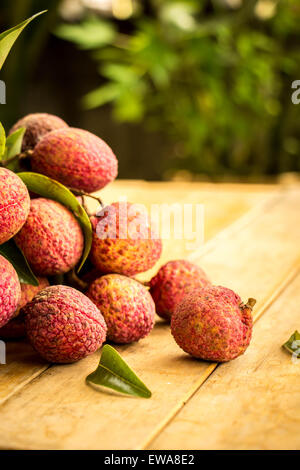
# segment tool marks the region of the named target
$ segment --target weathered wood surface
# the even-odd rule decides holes
[[[205,238],[208,239],[240,217],[244,213],[259,205],[268,203],[269,199],[274,197],[272,193],[277,192],[277,188],[273,186],[253,186],[247,187],[236,185],[222,185],[218,186],[206,184],[192,184],[148,183],[141,181],[125,181],[119,180],[110,185],[100,193],[102,200],[107,204],[126,196],[128,201],[143,203],[149,208],[151,203],[160,203],[163,194],[163,201],[170,204],[179,200],[182,203],[192,202],[205,204],[207,216],[205,222]],[[29,345],[12,342],[8,342],[7,346],[8,354],[8,363],[6,367],[0,365],[0,404],[21,388],[25,384],[49,367],[34,353]],[[164,263],[167,259],[181,258],[189,254],[186,250],[186,245],[185,241],[176,240],[176,244],[169,241],[164,242],[163,254],[159,264]],[[140,278],[148,280],[157,269],[156,265],[150,272],[143,274]],[[91,199],[87,202],[92,212],[97,210],[97,203]]]
[[[195,360],[182,353],[171,337],[168,326],[159,320],[150,336],[137,344],[118,348],[125,359],[137,372],[154,393],[150,400],[126,398],[97,392],[85,385],[84,377],[97,366],[99,352],[76,364],[63,366],[53,366],[46,370],[47,365],[42,363],[27,348],[27,359],[15,357],[21,346],[15,343],[11,346],[13,363],[0,367],[0,377],[2,385],[0,389],[0,444],[1,448],[114,449],[122,448],[137,449],[152,446],[171,448],[181,447],[180,440],[172,430],[172,422],[180,435],[177,420],[196,398],[201,402],[201,393],[221,370],[229,366],[229,372],[224,373],[224,383],[235,383],[235,374],[247,368],[247,358],[255,346],[255,341],[246,355],[228,365],[219,367],[214,371],[216,365]],[[123,189],[129,200],[148,204],[163,201],[204,203],[206,212],[206,237],[212,239],[191,256],[178,241],[166,243],[161,263],[170,258],[188,256],[206,269],[213,281],[235,289],[244,297],[255,296],[258,300],[255,316],[263,315],[258,324],[263,324],[274,307],[276,298],[286,294],[285,288],[300,268],[300,228],[299,223],[300,193],[297,188],[285,190],[265,186],[257,187],[226,185],[217,186],[196,184],[183,185],[120,182],[101,193],[106,202],[110,202],[122,195]],[[289,309],[294,325],[299,317],[295,309]],[[173,440],[166,443],[164,436],[166,432],[171,432]],[[207,400],[213,406],[215,396],[211,395]],[[223,448],[231,448],[230,442],[226,441]],[[284,368],[279,371],[284,379],[286,373]],[[196,433],[198,429],[196,425],[190,432]],[[195,421],[200,416],[195,410]],[[236,440],[233,446],[241,446]],[[253,403],[256,398],[255,392],[252,397]],[[234,367],[234,373],[230,373],[230,368]]]
[[[290,354],[280,347],[299,326],[300,319],[299,306],[300,277],[299,274],[255,326],[252,342],[245,355],[230,363],[220,365],[207,381],[174,419],[151,444],[152,449],[229,449],[300,449],[300,390],[299,386],[300,368],[300,359],[294,363]]]

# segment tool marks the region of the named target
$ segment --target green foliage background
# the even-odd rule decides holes
[[[69,41],[91,58],[92,63],[99,76],[97,87],[91,86],[80,102],[85,114],[91,109],[102,108],[112,116],[112,126],[119,126],[123,123],[144,128],[150,133],[161,135],[161,145],[157,147],[157,163],[162,178],[168,178],[179,170],[186,170],[192,174],[214,178],[237,175],[246,176],[272,175],[288,171],[300,171],[300,107],[291,103],[292,82],[300,78],[300,4],[293,0],[274,1],[274,14],[264,19],[257,14],[259,4],[272,3],[272,0],[244,0],[238,8],[228,8],[224,1],[164,0],[136,2],[136,11],[129,19],[121,20],[100,16],[87,11],[75,22],[62,22],[54,10],[50,12],[51,28],[47,25],[43,34],[46,42],[47,28],[61,39]]]

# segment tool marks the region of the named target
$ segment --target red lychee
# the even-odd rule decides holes
[[[148,335],[154,325],[155,313],[155,306],[152,298],[148,291],[142,284],[135,280],[118,274],[111,274],[103,276],[92,283],[88,290],[87,295],[101,311],[103,315],[108,328],[107,333],[108,339],[116,343],[123,344],[134,342]]]
[[[31,160],[31,164],[33,171],[43,174],[54,179],[71,188],[84,191],[90,193],[101,189],[116,178],[118,169],[118,163],[116,158],[110,147],[100,138],[89,132],[81,129],[69,128],[63,128],[47,134],[38,144],[35,148]]]
[[[233,359],[244,353],[250,342],[252,331],[252,308],[255,303],[255,299],[249,299],[246,305],[242,303],[240,297],[231,290],[227,288],[219,286],[212,286],[194,290],[187,294],[182,301],[176,308],[171,320],[171,331],[177,344],[186,352],[197,358],[218,362],[225,362]]]
[[[82,254],[84,242],[83,234],[79,223],[68,209],[58,202],[48,199],[38,198],[32,200],[29,215],[24,226],[14,239],[25,255],[35,274],[43,276],[62,274],[72,269],[80,259]]]
[[[12,319],[0,329],[0,337],[5,338],[19,338],[25,336],[25,320],[24,315],[20,315],[20,310],[29,302],[33,299],[36,294],[49,285],[47,278],[38,277],[39,285],[35,286],[21,283],[21,298],[16,311]]]
[[[168,262],[160,268],[157,274],[150,280],[150,292],[154,300],[157,314],[169,321],[174,312],[176,307],[187,293],[190,290],[203,287],[211,284],[204,271],[198,266],[186,260],[175,260]]]
[[[2,244],[14,236],[23,226],[27,218],[30,206],[30,199],[28,191],[22,180],[10,170],[4,168],[0,168],[0,244]]]
[[[90,299],[80,292],[68,286],[57,285],[48,287],[44,289],[36,295],[32,301],[25,306],[22,310],[25,316],[26,333],[34,349],[47,361],[57,363],[69,363],[77,361],[85,357],[99,349],[105,340],[107,328],[103,316]]]
[[[91,261],[98,270],[104,273],[117,273],[132,276],[150,269],[157,261],[161,255],[162,247],[161,239],[158,238],[154,227],[148,219],[147,215],[142,211],[139,205],[128,203],[118,203],[118,202],[106,207],[101,211],[98,217],[92,217],[91,220],[93,227],[93,241],[90,256]]]
[[[68,127],[65,121],[58,117],[57,116],[45,113],[34,113],[26,116],[17,121],[8,134],[11,134],[20,128],[25,126],[26,130],[23,138],[22,147],[22,151],[30,150],[34,148],[44,135],[50,132],[64,127]]]
[[[6,324],[15,314],[21,297],[21,289],[20,284],[17,273],[11,264],[4,257],[0,255],[0,328]]]

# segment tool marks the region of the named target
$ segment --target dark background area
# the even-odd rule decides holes
[[[0,107],[1,119],[7,130],[20,117],[32,112],[49,112],[60,116],[73,126],[87,129],[103,138],[113,149],[120,161],[120,178],[142,178],[150,180],[173,179],[238,180],[263,181],[271,179],[281,172],[300,172],[300,106],[292,103],[292,82],[300,78],[300,51],[299,46],[300,4],[294,1],[229,1],[201,2],[185,1],[109,2],[82,2],[78,0],[58,1],[2,0],[0,8],[0,31],[9,28],[42,9],[48,9],[48,13],[37,19],[24,31],[16,43],[1,73],[7,85],[7,104]]]

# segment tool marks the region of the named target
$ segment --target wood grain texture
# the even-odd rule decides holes
[[[191,397],[205,380],[213,369],[214,365],[193,359],[183,353],[176,345],[169,333],[168,326],[159,321],[150,336],[136,344],[118,348],[124,358],[136,371],[153,392],[153,397],[149,400],[122,398],[110,394],[98,393],[84,384],[84,377],[96,367],[99,357],[99,352],[76,364],[51,367],[24,388],[0,407],[0,447],[5,448],[106,449],[140,449],[151,437],[158,434],[166,424]],[[300,229],[294,222],[299,216],[300,191],[287,191],[254,216],[250,216],[249,224],[246,220],[233,230],[227,228],[214,246],[195,255],[195,260],[205,268],[214,282],[224,284],[235,289],[245,298],[251,295],[258,298],[258,307],[255,311],[260,313],[286,282],[287,275],[298,268]]]
[[[300,374],[300,358],[296,363],[292,362],[291,355],[280,347],[300,325],[299,306],[300,276],[298,276],[270,308],[268,312],[260,319],[255,327],[252,342],[245,355],[230,363],[219,365],[214,373],[167,427],[151,444],[151,449],[272,449],[300,449],[300,418],[299,414],[300,400],[299,378]]]
[[[248,185],[217,185],[198,183],[187,184],[183,183],[149,183],[142,181],[126,181],[118,180],[99,193],[104,202],[108,204],[126,196],[128,200],[144,204],[149,208],[152,203],[158,203],[162,201],[162,194],[164,202],[171,204],[179,200],[182,203],[205,203],[206,213],[205,235],[207,240],[237,219],[243,214],[255,207],[263,205],[274,198],[278,192],[278,186]],[[8,362],[7,366],[0,365],[0,403],[2,403],[31,380],[47,369],[48,365],[43,363],[28,345],[24,345],[20,342],[8,342]],[[163,253],[160,264],[170,259],[187,256],[190,252],[185,250],[186,246],[185,241],[178,240],[174,243],[165,240]],[[139,277],[147,281],[158,268],[159,264],[149,271]],[[93,199],[87,198],[88,206],[91,211],[97,211],[97,204]]]
[[[49,365],[39,358],[30,345],[24,341],[8,341],[6,344],[6,365],[0,365],[0,404],[1,404],[16,392],[38,375],[47,369]]]
[[[206,247],[208,251],[204,247],[198,252],[189,257],[192,261],[199,263],[207,271],[214,283],[224,285],[238,292],[244,300],[254,296],[258,301],[256,311],[271,296],[279,279],[285,279],[287,271],[293,269],[294,263],[298,261],[300,254],[299,240],[300,236],[300,225],[294,222],[299,219],[300,211],[300,190],[292,189],[282,193],[281,198],[268,204],[263,212],[257,211],[257,217],[253,219],[250,213],[243,223],[237,222],[237,231],[233,231],[231,226],[222,232],[221,236],[211,242],[214,248]]]
[[[232,223],[253,208],[269,200],[272,200],[275,195],[281,192],[282,188],[277,185],[251,185],[229,184],[195,183],[173,183],[167,182],[163,183],[139,181],[124,181],[120,180],[106,187],[101,193],[104,203],[108,204],[117,200],[121,197],[126,197],[129,202],[135,202],[143,204],[149,209],[152,204],[172,204],[176,203],[185,204],[205,204],[205,218],[204,237],[206,241],[212,238],[224,228]],[[186,240],[176,240],[176,244],[166,240],[164,244],[163,259],[170,259],[178,253],[178,256],[182,257],[191,253],[186,248]],[[91,210],[96,210],[97,206],[94,201],[90,201]],[[160,260],[161,263],[165,262]]]

